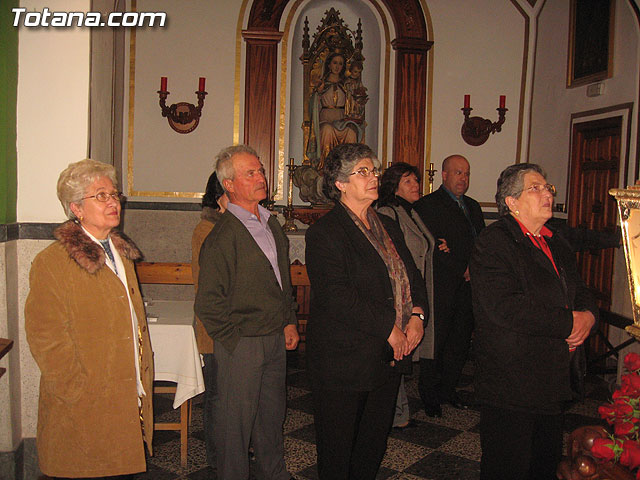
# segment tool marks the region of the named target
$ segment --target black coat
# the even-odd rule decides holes
[[[460,287],[464,280],[464,273],[468,266],[475,239],[473,235],[468,221],[463,211],[442,186],[437,190],[413,203],[413,207],[436,240],[436,245],[439,245],[438,238],[444,238],[450,250],[449,254],[436,248],[434,252],[433,265],[435,313],[437,323],[450,312],[455,293]],[[485,225],[480,205],[473,199],[464,195],[463,200],[469,212],[473,226],[478,234],[484,229]],[[436,324],[436,332],[439,330]]]
[[[574,253],[560,234],[546,238],[559,273],[555,271],[551,262],[522,232],[516,221],[510,216],[505,216],[485,229],[476,242],[470,266],[474,310],[476,325],[474,343],[476,356],[475,393],[478,400],[482,403],[503,408],[523,408],[540,413],[556,413],[562,401],[571,400],[570,377],[570,351],[565,339],[571,334],[573,324],[572,311],[591,311],[597,319],[597,309],[590,293],[578,274]]]
[[[306,264],[311,286],[310,315],[307,330],[307,349],[308,369],[313,387],[323,389],[357,391],[370,391],[382,385],[388,380],[391,369],[389,362],[392,358],[391,349],[387,341],[396,320],[392,286],[388,276],[386,265],[369,241],[349,216],[344,207],[338,203],[333,209],[309,228],[306,234]],[[405,265],[411,286],[412,303],[428,312],[424,282],[404,242],[403,235],[396,223],[387,217],[380,215],[381,222],[388,233]]]

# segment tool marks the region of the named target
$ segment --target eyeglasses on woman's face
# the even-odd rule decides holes
[[[523,189],[520,193],[527,191],[539,194],[544,192],[545,190],[549,192],[552,196],[556,196],[556,187],[552,184],[545,184],[535,183],[528,187]]]
[[[382,174],[379,168],[378,168],[361,167],[356,170],[349,175],[352,176],[357,174],[365,178],[367,178],[372,175],[376,177],[378,177]]]
[[[83,197],[82,200],[87,199],[94,198],[98,201],[103,203],[108,201],[111,198],[120,203],[125,197],[122,192],[114,192],[110,193],[104,192],[100,192],[91,196]]]

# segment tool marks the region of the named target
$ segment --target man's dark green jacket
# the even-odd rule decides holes
[[[282,285],[281,289],[271,264],[242,222],[227,210],[222,216],[204,242],[199,257],[200,272],[194,309],[212,339],[221,343],[227,351],[233,352],[240,338],[246,336],[264,336],[282,332],[287,324],[296,324],[296,304],[292,296],[287,238],[274,216],[270,217],[268,223],[275,240]]]

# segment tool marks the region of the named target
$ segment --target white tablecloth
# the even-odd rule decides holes
[[[173,301],[151,300],[146,307],[151,343],[154,354],[155,380],[170,381],[177,384],[173,407],[177,408],[187,400],[203,392],[205,389],[202,371],[202,364],[197,345],[193,325],[194,315],[192,301]]]

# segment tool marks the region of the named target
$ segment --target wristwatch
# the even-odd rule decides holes
[[[417,316],[420,320],[424,322],[425,318],[424,314],[415,312],[410,315],[412,316]]]

